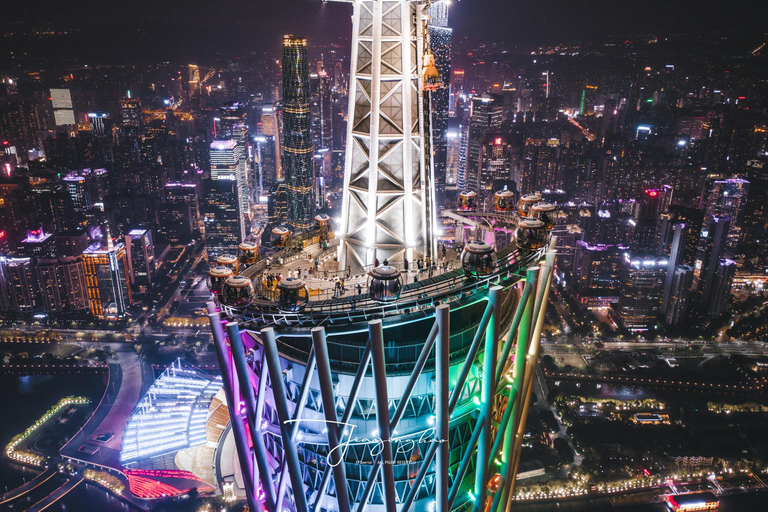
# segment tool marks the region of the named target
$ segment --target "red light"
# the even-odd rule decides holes
[[[500,137],[496,137],[494,143],[496,145],[501,145],[502,143],[502,139]]]
[[[650,472],[646,469],[643,469],[643,474],[646,476],[650,476]]]
[[[654,198],[658,196],[658,191],[654,190],[649,190],[651,191],[647,191],[648,195],[653,198]]]
[[[4,231],[0,231],[0,239],[2,239],[6,236],[6,232]]]

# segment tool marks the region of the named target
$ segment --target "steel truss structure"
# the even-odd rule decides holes
[[[224,320],[213,302],[207,304],[250,510],[390,512],[472,510],[509,511],[533,386],[554,263],[554,238],[545,257],[513,279],[502,279],[468,302],[458,299],[438,305],[427,318],[421,311],[417,321],[406,313],[399,321],[374,319],[362,327],[315,327],[302,333],[266,327],[254,332],[248,325]],[[427,321],[428,335],[410,354],[407,372],[400,360],[398,333],[420,326]],[[358,360],[356,372],[336,363],[340,360]],[[308,352],[306,360],[296,356]]]
[[[353,33],[350,73],[349,112],[341,228],[342,244],[339,249],[341,268],[371,265],[375,259],[397,261],[433,258],[436,250],[434,233],[434,185],[429,117],[429,94],[423,91],[421,73],[424,53],[428,46],[426,25],[428,18],[426,11],[429,0],[337,0],[353,3]]]

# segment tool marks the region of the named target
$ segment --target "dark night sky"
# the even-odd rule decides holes
[[[291,32],[307,36],[312,44],[321,44],[338,40],[350,32],[349,18],[351,7],[342,3],[323,3],[319,0],[127,0],[28,0],[4,2],[1,25],[6,27],[20,21],[36,25],[50,21],[57,29],[78,26],[90,30],[92,49],[104,56],[157,51],[157,56],[189,57],[200,51],[220,51],[240,47],[244,52],[271,48],[277,53],[281,34]],[[738,32],[759,39],[768,29],[768,0],[500,0],[453,0],[451,21],[456,37],[466,36],[473,42],[505,41],[512,43],[544,44],[655,32],[680,33]]]

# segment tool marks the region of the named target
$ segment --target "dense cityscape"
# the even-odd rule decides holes
[[[525,7],[514,17],[519,37],[502,37],[513,12],[491,0],[345,0],[265,8],[257,35],[243,37],[260,5],[236,1],[244,19],[200,18],[196,3],[176,20],[127,18],[119,28],[82,11],[82,21],[55,8],[40,19],[20,8],[0,24],[0,404],[6,413],[0,431],[0,511],[330,511],[764,510],[768,505],[768,131],[768,34],[756,24],[710,12],[700,26],[649,22],[662,14],[641,14],[624,29],[578,30],[560,16],[537,38],[529,33],[542,22]],[[573,20],[606,22],[606,13],[592,5]],[[468,21],[469,14],[487,19],[488,33]]]

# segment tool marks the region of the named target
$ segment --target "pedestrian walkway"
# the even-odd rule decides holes
[[[266,290],[273,289],[278,279],[291,277],[300,278],[305,281],[310,292],[310,300],[326,300],[336,298],[351,297],[359,294],[363,295],[368,293],[368,274],[369,268],[355,270],[349,267],[345,272],[338,269],[338,263],[335,259],[335,250],[321,258],[323,250],[317,246],[312,246],[300,258],[281,265],[273,260],[269,270],[265,270],[263,276],[267,276]],[[454,270],[460,266],[459,255],[454,249],[448,249],[445,258],[441,256],[436,264],[430,269],[422,262],[420,270],[417,262],[410,262],[406,272],[403,263],[392,264],[402,271],[403,284],[406,285]],[[317,258],[317,267],[314,266]]]

